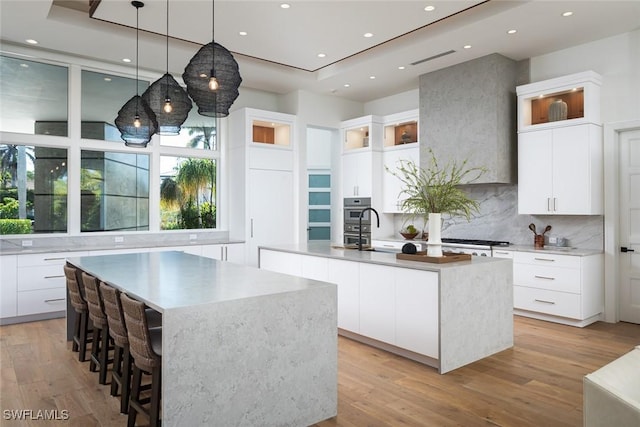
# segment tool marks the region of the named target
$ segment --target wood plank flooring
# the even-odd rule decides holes
[[[339,342],[339,399],[338,416],[315,425],[319,427],[340,426],[348,427],[421,426],[547,426],[582,426],[582,380],[584,376],[624,354],[640,343],[640,325],[625,323],[610,324],[599,322],[585,328],[577,328],[515,316],[514,348],[440,376],[434,369],[383,351],[340,337]],[[65,339],[65,319],[44,321],[0,327],[0,407],[3,411],[0,426],[126,426],[126,416],[118,413],[118,400],[109,395],[109,386],[99,386],[96,373],[89,372],[87,363],[80,363]],[[68,411],[69,420],[10,421],[5,419],[5,411],[18,409],[49,410]]]

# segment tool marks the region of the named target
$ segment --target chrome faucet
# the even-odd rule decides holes
[[[379,217],[378,213],[375,209],[371,207],[368,207],[363,209],[360,213],[359,218],[358,239],[358,251],[362,251],[363,247],[362,240],[362,218],[365,212],[369,210],[375,213],[377,221],[377,226],[379,229]]]

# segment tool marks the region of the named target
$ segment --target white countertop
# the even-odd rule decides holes
[[[229,301],[303,290],[316,286],[336,286],[326,283],[260,270],[256,268],[207,258],[175,251],[168,251],[69,258],[68,262],[110,284],[143,301],[151,307],[161,312],[168,309]]]
[[[371,251],[359,251],[356,249],[341,249],[333,247],[328,242],[311,242],[304,244],[281,245],[269,246],[261,246],[261,248],[270,250],[339,259],[376,264],[432,271],[440,271],[446,269],[466,267],[482,264],[508,261],[512,261],[502,258],[494,258],[473,256],[471,260],[445,263],[441,264],[417,261],[409,261],[396,258],[396,254],[383,252]]]

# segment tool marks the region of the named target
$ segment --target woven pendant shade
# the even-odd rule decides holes
[[[155,114],[158,126],[158,133],[161,135],[178,135],[182,125],[185,121],[192,107],[192,103],[186,92],[178,83],[171,74],[166,73],[159,79],[149,86],[142,96],[142,98],[148,105]],[[163,109],[168,98],[172,107],[171,112],[168,113]]]
[[[238,89],[242,81],[237,63],[232,54],[226,48],[212,41],[200,49],[185,68],[182,76],[187,88],[188,94],[198,107],[198,113],[205,116],[218,117],[226,117],[229,113],[229,109],[239,95]],[[214,91],[209,88],[209,80],[213,71],[220,87]]]
[[[135,95],[128,101],[123,106],[119,111],[115,123],[120,132],[126,146],[142,147],[146,147],[152,136],[158,130],[158,125],[155,114],[144,100],[139,95]],[[141,126],[136,127],[134,123],[137,116]]]

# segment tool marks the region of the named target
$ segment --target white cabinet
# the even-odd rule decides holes
[[[382,157],[383,161],[382,174],[383,177],[382,182],[383,208],[383,213],[402,213],[402,202],[406,196],[402,194],[403,184],[401,180],[391,172],[398,173],[398,168],[402,162],[412,162],[418,166],[420,165],[419,158],[419,149],[418,145],[414,143],[386,148],[383,152]]]
[[[602,127],[590,124],[561,127],[520,133],[518,144],[518,214],[598,215],[603,213],[603,162]]]
[[[390,344],[395,344],[395,293],[394,268],[390,267],[361,263],[360,268],[360,334]]]
[[[604,306],[604,275],[602,254],[587,256],[561,255],[538,252],[514,252],[514,307],[518,314],[581,327],[599,320]]]
[[[341,122],[342,148],[342,183],[343,197],[374,197],[374,193],[381,191],[380,184],[376,182],[380,165],[381,154],[383,136],[382,121],[380,117],[372,115]]]
[[[343,154],[342,159],[343,170],[342,181],[343,197],[372,197],[373,167],[373,153],[370,151],[362,151],[360,152],[351,152]]]
[[[279,273],[302,277],[302,255],[284,252],[261,249],[259,255],[259,268]]]
[[[230,182],[229,203],[229,238],[245,241],[247,265],[258,266],[258,246],[263,245],[293,243],[296,239],[296,220],[297,211],[294,206],[295,194],[294,164],[295,136],[295,116],[279,113],[246,108],[242,108],[231,113],[229,117],[229,178]],[[273,139],[267,129],[270,125],[274,127]]]
[[[492,252],[492,257],[497,258],[502,258],[513,259],[514,257],[514,251],[507,250],[501,249],[493,249]]]
[[[0,257],[0,274],[1,278],[0,289],[0,319],[4,318],[15,317],[17,314],[17,256],[13,255],[4,255]]]
[[[329,262],[329,275],[328,282],[337,284],[338,306],[338,327],[342,329],[356,333],[360,333],[360,303],[359,299],[360,291],[360,274],[359,263],[355,262],[332,259]]]
[[[227,243],[225,244],[203,245],[201,255],[202,256],[209,258],[241,264],[245,264],[245,245],[242,243]]]
[[[67,257],[76,257],[88,255],[84,252],[66,252],[64,253],[50,253],[21,255],[17,255],[17,316],[32,315],[59,312],[64,312],[66,308],[66,281],[63,268]]]

